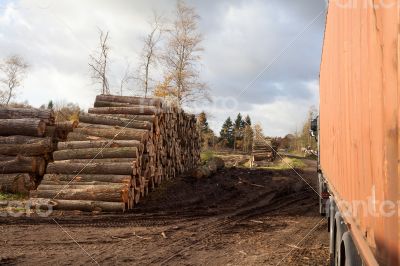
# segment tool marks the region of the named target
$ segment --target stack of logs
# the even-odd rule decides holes
[[[254,166],[255,164],[260,165],[264,162],[273,162],[276,158],[277,152],[276,154],[277,148],[278,148],[276,144],[278,144],[272,139],[262,137],[264,138],[255,138],[253,142],[252,153],[251,165]]]
[[[80,123],[68,136],[66,142],[59,142],[57,148],[53,155],[55,161],[48,165],[46,175],[37,190],[32,192],[31,196],[42,202],[52,205],[54,209],[93,211],[105,211],[118,212],[131,209],[145,196],[165,179],[170,179],[181,173],[197,167],[200,155],[199,137],[196,128],[195,116],[186,114],[180,109],[168,106],[160,99],[122,96],[98,95],[93,108],[89,108],[88,112],[79,116]]]
[[[0,191],[10,193],[17,193],[26,194],[37,186],[45,172],[47,162],[52,160],[52,152],[58,140],[64,139],[69,131],[71,131],[75,123],[55,123],[55,118],[53,110],[26,108],[20,108],[0,107]]]

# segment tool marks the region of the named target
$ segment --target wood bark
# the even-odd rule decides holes
[[[39,175],[40,176],[44,175],[46,167],[46,163],[44,159],[41,157],[23,157],[19,156],[14,159],[15,160],[5,161],[0,161],[0,174],[21,173],[35,173]]]
[[[82,163],[72,163],[59,161],[57,162],[49,163],[46,173],[51,174],[106,174],[125,175],[129,175],[133,174],[133,167],[132,163],[92,163],[88,164]]]
[[[162,107],[162,99],[158,98],[147,98],[131,96],[126,96],[106,95],[99,95],[97,96],[96,97],[96,102],[100,101],[111,102],[126,103],[135,105],[150,106],[154,106],[159,108]]]
[[[55,210],[77,210],[91,212],[95,211],[112,212],[124,212],[126,209],[126,204],[122,202],[109,202],[99,201],[77,200],[71,200],[49,199],[37,198],[32,200],[37,207],[41,207],[47,210],[47,206],[51,206]]]
[[[76,128],[73,133],[81,134],[90,136],[110,139],[121,140],[131,140],[146,141],[149,136],[149,134],[147,130],[139,129],[117,128],[109,127],[111,128]]]
[[[123,202],[127,203],[129,199],[128,193],[129,193],[125,186],[124,187],[93,189],[92,185],[87,188],[77,189],[66,189],[62,186],[60,186],[59,189],[53,190],[35,190],[30,192],[30,196],[34,198],[47,198],[51,199],[72,200],[88,200],[95,201],[118,202]]]
[[[140,153],[142,153],[144,148],[144,146],[140,141],[134,140],[112,140],[108,141],[107,140],[103,141],[78,141],[60,142],[56,145],[58,150],[75,149],[98,148],[109,147],[111,148],[122,147],[136,147]]]
[[[89,108],[88,113],[95,114],[119,114],[138,115],[154,115],[158,113],[159,111],[156,107],[150,106],[133,106],[131,107],[105,107],[93,108]]]
[[[114,158],[138,158],[138,152],[137,148],[133,147],[118,147],[116,148],[96,148],[76,149],[56,151],[53,154],[54,160],[58,161],[62,160],[79,159],[91,159]]]
[[[61,182],[59,183],[68,182],[91,182],[96,181],[100,182],[117,183],[130,183],[132,178],[131,175],[117,175],[111,174],[113,175],[103,174],[81,174],[77,175],[65,174],[47,174],[43,176],[43,181],[48,182]]]
[[[42,138],[38,139],[35,139],[35,141],[31,141],[28,143],[6,144],[0,144],[0,154],[7,155],[14,155],[33,156],[46,155],[44,154],[52,152],[53,148],[53,144],[50,138]]]
[[[46,124],[43,120],[37,119],[0,119],[0,136],[21,135],[39,137],[41,137],[45,134]]]
[[[35,185],[33,181],[33,179],[29,174],[25,173],[17,173],[13,174],[0,174],[0,191],[3,192],[8,193],[12,193],[29,194],[30,190],[34,189]]]
[[[134,119],[121,118],[113,116],[89,114],[84,114],[79,116],[79,118],[81,122],[91,124],[98,124],[123,127],[141,129],[152,130],[152,123],[147,121],[134,120]]]
[[[46,123],[49,124],[54,124],[55,118],[54,112],[51,110],[46,110],[30,108],[16,108],[4,107],[0,107],[0,119],[19,119],[26,118],[30,119],[34,118],[42,120]]]

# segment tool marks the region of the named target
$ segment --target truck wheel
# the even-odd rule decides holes
[[[323,196],[327,191],[325,181],[321,173],[318,173],[318,184],[319,202],[319,211],[321,215],[322,216],[326,216],[326,213],[327,199],[322,198],[322,194]]]
[[[362,261],[359,255],[356,247],[352,239],[350,232],[345,232],[342,237],[342,241],[338,260],[340,266],[362,266]]]
[[[335,265],[343,265],[341,264],[340,264],[340,260],[341,256],[344,256],[344,254],[341,254],[342,249],[341,251],[342,238],[344,234],[347,230],[347,228],[339,212],[337,212],[335,216],[336,226],[335,248]]]

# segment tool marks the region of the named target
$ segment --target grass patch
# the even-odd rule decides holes
[[[213,158],[214,156],[215,158],[215,153],[212,151],[206,151],[202,152],[200,156],[201,160],[201,162],[205,163],[206,162]]]
[[[21,194],[13,194],[0,192],[0,200],[21,200],[26,199],[26,196],[25,196]]]
[[[278,163],[274,165],[266,167],[259,167],[262,168],[266,169],[283,170],[287,170],[292,168],[296,168],[301,169],[306,167],[306,164],[300,159],[294,158],[290,158],[286,157]]]

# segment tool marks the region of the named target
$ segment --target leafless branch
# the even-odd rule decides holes
[[[0,91],[0,103],[3,104],[8,105],[13,97],[15,97],[15,90],[20,87],[26,73],[28,66],[23,59],[23,58],[17,55],[12,55],[4,60],[4,62],[0,64],[1,77],[0,80],[1,84],[6,88]]]
[[[100,44],[97,51],[94,51],[90,56],[90,61],[89,66],[92,72],[91,76],[92,80],[96,83],[100,83],[102,85],[101,94],[110,94],[109,84],[107,76],[108,64],[108,53],[110,49],[108,45],[108,40],[109,34],[108,30],[105,34],[103,30],[99,29],[100,36],[99,37],[99,42]]]

